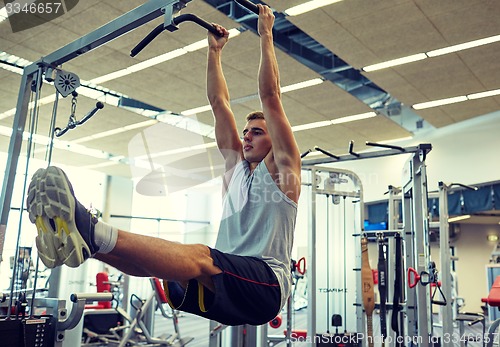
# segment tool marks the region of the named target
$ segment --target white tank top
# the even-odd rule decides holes
[[[291,255],[297,212],[297,204],[283,193],[276,184],[263,161],[258,164],[254,171],[250,174],[249,163],[244,159],[236,165],[223,200],[223,213],[215,248],[223,252],[239,255],[256,257],[265,261],[276,274],[281,290],[281,307],[283,307],[291,291]]]

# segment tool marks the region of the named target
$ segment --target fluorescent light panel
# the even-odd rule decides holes
[[[186,116],[191,115],[192,115],[203,112],[209,111],[211,110],[211,106],[210,105],[206,105],[204,106],[198,107],[187,110],[181,112],[181,114]]]
[[[469,100],[473,100],[493,96],[500,95],[500,89],[495,89],[497,90],[492,90],[488,91],[475,93],[464,96],[459,96],[426,102],[414,104],[412,108],[417,110],[430,108],[440,106],[461,102]]]
[[[444,48],[431,51],[427,52],[427,56],[431,57],[435,57],[437,56],[451,53],[476,47],[496,42],[500,41],[500,34],[495,36],[489,37],[460,44],[451,46]]]
[[[368,112],[366,113],[348,116],[343,117],[332,120],[331,121],[332,124],[338,124],[350,122],[360,120],[371,118],[377,116],[377,112]]]
[[[459,97],[454,97],[437,100],[427,102],[419,103],[413,105],[412,108],[418,110],[430,108],[440,106],[461,102],[468,100],[466,96],[457,96]]]
[[[367,66],[361,69],[366,72],[370,72],[382,69],[405,64],[425,59],[429,57],[434,57],[447,54],[464,50],[500,41],[500,35],[497,35],[485,38],[464,43],[443,48],[430,51],[426,53],[420,53],[396,59]]]
[[[8,17],[7,11],[5,7],[4,7],[0,9],[0,23],[6,20]]]
[[[404,64],[421,60],[426,59],[427,57],[425,53],[421,53],[417,54],[392,60],[380,63],[367,66],[362,68],[363,71],[368,72],[374,71]]]
[[[292,127],[292,131],[295,132],[304,130],[308,130],[321,127],[344,123],[365,119],[371,118],[377,116],[377,113],[373,112],[368,112],[361,114],[348,116],[339,118],[332,120],[309,123]]]
[[[467,98],[470,100],[476,99],[493,96],[500,95],[500,89],[498,89],[494,90],[476,93],[467,95]]]
[[[304,81],[290,85],[281,88],[281,92],[284,93],[309,87],[316,85],[318,85],[324,82],[324,80],[320,78],[315,78],[313,79]]]
[[[290,8],[284,11],[285,14],[289,16],[296,16],[313,10],[322,7],[338,2],[343,1],[341,0],[313,0]]]
[[[333,125],[331,121],[320,121],[318,122],[308,123],[306,124],[295,126],[292,127],[292,131],[295,132],[317,128],[322,127]]]

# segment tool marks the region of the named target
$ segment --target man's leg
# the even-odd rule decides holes
[[[126,273],[133,275],[158,277],[167,280],[184,282],[190,279],[197,279],[210,289],[214,289],[211,276],[222,271],[213,264],[208,247],[203,245],[185,245],[161,239],[130,233],[113,228],[98,220],[75,198],[71,184],[63,171],[55,167],[37,170],[29,186],[27,202],[30,220],[37,225],[38,233],[36,243],[40,256],[46,266],[51,268],[64,264],[74,268],[93,255]]]
[[[191,279],[196,279],[210,290],[214,292],[214,286],[210,276],[223,272],[214,265],[211,257],[209,248],[201,244],[183,244],[153,237],[141,235],[119,230],[117,243],[111,252],[106,254],[96,253],[94,257],[130,275],[148,277],[156,277],[170,281],[176,281],[182,284],[186,283]]]

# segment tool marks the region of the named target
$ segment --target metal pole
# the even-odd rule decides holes
[[[311,198],[310,225],[308,239],[308,259],[307,280],[308,284],[307,288],[308,296],[308,306],[307,329],[307,335],[314,339],[316,332],[316,317],[317,313],[316,304],[316,294],[317,290],[316,279],[316,209],[316,190],[317,186],[316,179],[316,169],[312,168],[310,173],[311,181]]]
[[[451,255],[449,241],[448,205],[447,196],[448,190],[448,186],[442,182],[439,182],[439,212],[440,226],[439,230],[440,240],[440,255],[442,288],[445,299],[448,301],[446,306],[441,307],[442,319],[442,343],[444,347],[452,346],[452,339],[454,330],[453,323],[452,296],[451,283],[452,279],[451,270]]]
[[[414,246],[415,269],[419,274],[428,270],[430,253],[428,235],[427,191],[426,170],[425,164],[418,154],[414,154],[409,167],[411,176],[413,183],[411,187],[413,214]],[[417,285],[415,288],[416,292],[416,302],[418,337],[419,346],[428,347],[431,341],[432,325],[432,312],[430,300],[430,286]]]
[[[28,107],[31,91],[31,84],[37,69],[33,73],[29,74],[25,71],[22,77],[16,109],[16,112],[12,128],[12,133],[9,146],[9,154],[6,165],[2,189],[0,196],[0,229],[6,231],[6,227],[10,211],[14,183],[17,169],[18,161],[23,139],[23,135],[28,111]],[[0,242],[0,263],[2,260],[4,238]],[[1,232],[0,237],[5,238],[5,232]]]

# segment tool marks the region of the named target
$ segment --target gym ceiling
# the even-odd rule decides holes
[[[432,52],[444,48],[500,35],[500,0],[344,0],[298,15],[285,15],[284,11],[306,0],[267,0],[276,13],[275,34],[282,87],[292,88],[301,82],[310,81],[314,85],[282,93],[283,103],[292,127],[316,123],[316,128],[294,131],[301,152],[319,147],[335,154],[347,154],[349,142],[353,140],[356,152],[366,149],[365,142],[384,142],[409,137],[423,129],[439,128],[500,110],[500,95],[485,97],[480,93],[500,89],[500,45],[498,41],[452,53],[424,55],[425,59],[370,72],[364,70],[367,66],[409,56]],[[143,162],[197,175],[217,175],[220,161],[213,143],[212,113],[206,109],[207,102],[205,90],[206,48],[196,49],[175,57],[170,53],[206,38],[206,30],[191,22],[182,23],[175,32],[164,31],[134,58],[129,55],[132,48],[164,20],[157,19],[105,45],[77,57],[59,68],[77,75],[81,81],[75,116],[79,120],[96,105],[96,99],[87,97],[95,93],[106,106],[83,125],[67,132],[54,149],[52,161],[126,177],[139,177],[133,163]],[[8,152],[10,131],[21,79],[18,67],[36,61],[144,3],[138,0],[82,0],[64,15],[39,26],[13,33],[8,20],[0,22],[0,151]],[[256,79],[259,59],[259,40],[255,33],[256,17],[232,1],[192,0],[180,13],[193,13],[209,22],[216,22],[230,29],[239,28],[241,33],[231,39],[224,49],[223,66],[239,128],[243,127],[245,114],[259,108]],[[53,96],[40,105],[37,127],[38,134],[47,136],[53,109],[54,86],[44,82],[41,98]],[[71,96],[59,99],[56,126],[64,128],[71,113]],[[467,101],[415,110],[416,104],[468,95]],[[344,123],[343,117],[375,112],[375,117]],[[43,159],[46,154],[41,140],[35,147],[34,156]],[[164,61],[145,68],[138,64],[160,56]],[[136,71],[121,77],[108,75],[128,68]]]

